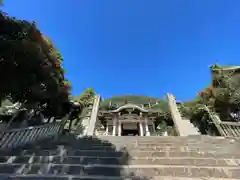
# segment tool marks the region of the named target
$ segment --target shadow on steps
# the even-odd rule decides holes
[[[8,152],[1,153],[0,155],[9,157],[13,156],[17,157],[14,161],[5,165],[5,172],[0,166],[0,179],[2,180],[6,179],[19,180],[54,180],[52,179],[65,180],[69,179],[76,180],[86,180],[103,179],[101,180],[110,179],[115,179],[122,180],[126,179],[139,180],[148,180],[149,177],[139,176],[132,172],[128,172],[126,165],[128,165],[130,158],[128,151],[124,148],[118,148],[113,144],[108,141],[100,139],[96,137],[83,137],[78,139],[72,135],[62,135],[57,141],[49,140],[42,141],[36,144],[28,145],[14,149]]]

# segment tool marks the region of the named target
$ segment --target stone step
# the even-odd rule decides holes
[[[131,144],[135,143],[142,144],[173,144],[180,144],[185,143],[185,144],[189,143],[193,144],[195,143],[200,144],[204,143],[211,144],[211,143],[215,144],[230,143],[234,141],[239,143],[239,139],[235,138],[229,138],[219,137],[201,136],[195,135],[197,136],[177,137],[172,137],[150,136],[146,137],[134,136],[102,136],[98,138],[94,137],[90,138],[84,137],[77,140],[76,139],[76,138],[69,139],[65,137],[56,142],[48,141],[43,142],[41,145],[42,145],[47,148],[47,147],[52,148],[54,144],[56,147],[57,145],[62,144],[72,146],[84,146],[89,145],[87,146],[96,145],[104,145],[109,146],[112,144]],[[128,141],[125,141],[127,137]]]
[[[125,151],[126,150],[118,151],[111,151],[91,150],[77,150],[72,151],[66,151],[61,155],[61,153],[49,152],[51,151],[26,152],[16,156],[5,156],[8,157],[15,157],[20,156],[18,157],[44,156],[79,156],[104,157],[120,157],[124,156],[124,157],[128,156],[133,157],[185,157],[204,158],[228,158],[226,159],[233,158],[240,159],[240,153],[239,151],[231,152],[230,153],[226,151],[174,151],[141,151],[137,150]]]
[[[126,138],[131,142],[160,142],[158,143],[165,142],[172,142],[170,143],[177,142],[209,142],[207,141],[220,142],[228,141],[231,139],[239,140],[235,138],[215,138],[217,139],[209,138],[188,138],[183,138],[179,139],[177,138],[179,137],[175,136],[176,139],[175,140],[169,139],[165,138],[167,139],[160,138],[163,137],[168,137],[166,136],[153,136],[156,137],[160,137],[158,138],[153,138],[152,139],[150,135],[149,137],[151,138],[148,139],[143,139],[139,138],[134,139],[130,138],[127,137],[123,138],[120,136],[117,137],[117,136],[113,138],[109,138],[110,136],[106,138],[106,136],[102,136],[98,138],[102,138],[97,142],[101,141],[112,142],[121,142],[125,141],[126,143]],[[80,139],[79,141],[81,141]]]
[[[146,144],[148,145],[116,145],[115,147],[99,146],[86,147],[82,147],[77,149],[73,148],[64,147],[63,150],[68,151],[78,151],[87,150],[94,151],[92,150],[110,151],[114,151],[112,150],[118,151],[122,150],[129,151],[135,150],[144,151],[218,151],[222,150],[227,146],[213,145],[181,145],[183,146],[165,145],[160,146],[158,145],[152,145]],[[27,154],[34,153],[47,153],[56,154],[60,151],[59,150],[51,149],[39,148],[41,149],[27,149],[23,150],[23,153]],[[228,145],[227,147],[232,151],[235,149],[237,153],[238,148],[235,146]],[[7,152],[7,154],[12,154],[9,152]]]
[[[152,143],[146,142],[148,143],[138,142],[127,143],[119,142],[112,142],[111,148],[112,147],[135,147],[139,148],[156,147],[188,147],[192,148],[194,147],[199,148],[203,147],[207,148],[211,148],[214,146],[215,146],[214,148],[219,148],[229,146],[229,147],[233,147],[240,146],[240,143],[233,143],[227,142],[217,143],[211,142],[201,143],[190,143],[186,142],[178,143]],[[93,146],[78,148],[81,149],[85,148],[92,149],[89,147],[98,148],[99,146],[105,148],[106,147],[108,146],[95,145],[91,145]],[[73,147],[71,148],[78,149],[77,147]]]
[[[234,146],[239,145],[240,147],[240,143],[239,141],[229,140],[225,140],[223,141],[202,141],[194,142],[190,141],[176,142],[167,142],[159,141],[161,142],[141,141],[127,141],[129,142],[121,141],[114,141],[94,143],[85,144],[79,142],[79,146],[78,144],[64,144],[62,143],[63,146],[70,148],[81,149],[94,148],[105,147],[112,148],[115,146],[132,146],[143,147],[147,147],[158,146],[156,147],[165,146],[173,146],[177,147],[182,146],[199,146],[199,147],[203,146],[207,147],[216,146],[222,147],[220,146],[230,145],[234,144]],[[60,142],[58,145],[34,146],[30,147],[30,146],[20,148],[23,149],[49,149],[57,149],[60,144],[61,146]]]
[[[10,177],[4,176],[0,177],[1,180],[70,180],[68,179],[75,180],[205,180],[205,178],[200,178],[202,177],[197,178],[189,177],[180,177],[156,176],[149,177],[133,176],[135,175],[130,176],[122,177],[124,176],[114,177],[109,177],[98,175],[100,176],[75,176],[63,175],[59,176],[58,174],[57,178],[55,175],[43,175],[39,176],[31,175],[17,175],[14,177]],[[208,177],[207,180],[223,180],[223,179],[215,178]],[[224,179],[225,180],[238,180],[240,179],[230,178],[224,178]]]
[[[224,137],[214,137],[206,135],[191,135],[187,136],[104,136],[99,139],[124,139],[128,138],[126,139],[143,140],[155,140],[155,139],[170,140],[179,141],[184,139],[184,140],[188,139],[186,140],[197,139],[224,139]],[[86,137],[85,139],[87,139]]]
[[[137,151],[135,150],[142,151],[158,151],[162,152],[177,151],[183,152],[181,151],[186,151],[193,152],[191,151],[200,152],[221,152],[238,153],[239,148],[240,147],[235,145],[237,144],[231,144],[226,146],[225,144],[221,145],[213,145],[215,144],[209,145],[189,145],[183,144],[182,146],[178,146],[170,145],[169,144],[162,146],[145,144],[147,145],[136,145],[130,144],[132,145],[118,145],[110,147],[106,146],[96,146],[76,148],[63,147],[62,150],[58,149],[47,149],[43,148],[37,149],[28,149],[22,150],[22,154],[30,154],[32,153],[46,155],[50,154],[52,155],[60,153],[62,151],[74,152],[79,151],[87,151],[85,150],[92,151],[106,151],[110,152],[117,151]],[[7,152],[7,154],[11,154],[11,152]],[[14,151],[13,154],[14,156]]]
[[[50,149],[46,149],[42,147],[41,148],[29,149],[21,150],[23,149],[17,149],[12,151],[1,153],[0,152],[1,156],[20,156],[24,155],[33,156],[31,155],[40,156],[57,156],[61,154],[66,154],[70,156],[88,156],[88,154],[93,155],[100,156],[105,154],[109,154],[109,156],[118,156],[118,154],[124,154],[128,153],[129,155],[138,156],[150,156],[148,154],[164,153],[166,155],[170,153],[179,154],[180,157],[185,153],[190,153],[207,154],[211,154],[215,156],[223,155],[229,157],[239,157],[240,152],[239,151],[239,147],[240,147],[238,143],[234,143],[232,144],[221,144],[223,145],[209,144],[198,145],[190,144],[184,144],[184,146],[177,146],[173,144],[158,145],[146,144],[139,145],[135,144],[119,145],[103,146],[99,145],[93,146],[84,146],[74,149],[78,147],[60,146],[57,148]],[[134,155],[135,152],[138,155]]]
[[[192,138],[194,139],[188,138],[184,138],[178,139],[178,137],[175,137],[175,141],[174,139],[167,139],[160,138],[162,136],[157,136],[155,137],[159,137],[159,139],[157,138],[141,139],[135,138],[137,139],[132,139],[127,137],[128,141],[127,142],[130,143],[134,142],[147,143],[179,143],[184,142],[184,143],[188,142],[197,143],[201,142],[202,143],[209,142],[213,142],[218,143],[225,142],[238,141],[239,143],[239,139],[233,138],[201,138]],[[124,140],[121,136],[112,138],[108,137],[101,136],[100,138],[107,143],[110,142],[119,143],[124,142],[126,143],[126,136]],[[151,137],[150,135],[149,137]],[[103,137],[105,138],[102,138]]]
[[[101,148],[104,149],[109,149],[117,147],[136,147],[140,148],[153,147],[194,147],[208,147],[210,148],[214,146],[219,147],[223,147],[227,145],[230,146],[236,146],[236,144],[239,144],[240,146],[240,143],[222,142],[223,143],[217,142],[219,143],[211,142],[205,142],[194,143],[190,142],[174,143],[153,143],[145,142],[147,143],[139,142],[126,143],[122,142],[113,142],[110,144],[94,144],[81,146],[77,146],[63,145],[64,147],[74,149],[97,149]],[[22,147],[21,150],[36,149],[36,150],[39,149],[45,150],[58,149],[54,146],[50,147],[49,145],[48,147],[42,146],[36,146],[32,148],[26,147]]]
[[[131,151],[127,152],[121,151],[116,152],[100,151],[77,151],[73,152],[68,152],[68,155],[71,156],[89,156],[102,157],[100,156],[107,157],[117,157],[125,155],[131,156],[144,157],[204,157],[209,158],[207,157],[212,157],[221,158],[219,157],[226,158],[240,158],[240,153],[228,153],[200,152],[167,152],[147,151]]]
[[[0,172],[2,175],[7,174],[11,174],[15,173],[27,175],[55,175],[55,178],[62,175],[83,176],[97,176],[116,177],[120,176],[125,177],[134,176],[143,177],[164,176],[181,177],[210,178],[208,177],[215,178],[240,178],[240,167],[217,167],[203,166],[199,167],[193,166],[176,166],[154,165],[97,165],[97,164],[82,166],[84,165],[61,165],[51,164],[44,167],[40,165],[30,165],[23,168],[19,166],[15,166],[11,165],[0,166]]]
[[[155,156],[161,156],[159,157],[166,156],[182,157],[181,156],[187,157],[191,156],[196,157],[205,157],[203,156],[210,157],[217,157],[222,156],[225,158],[229,157],[229,158],[233,157],[236,158],[240,157],[240,152],[236,150],[235,152],[231,150],[229,154],[227,151],[203,150],[205,151],[193,150],[195,149],[191,150],[187,150],[180,151],[162,150],[164,151],[148,150],[144,151],[134,150],[129,151],[125,150],[113,151],[91,150],[80,150],[66,151],[62,153],[63,155],[72,156],[94,156],[101,157],[99,156],[108,157],[116,157],[121,156],[125,154],[127,154],[130,156],[140,156],[144,157]],[[17,156],[61,156],[61,153],[59,153],[48,151],[39,151],[37,152],[30,151],[23,153],[20,155],[18,154]],[[7,156],[12,156],[14,157],[15,155],[8,154]]]
[[[48,163],[55,164],[76,164],[80,165],[97,164],[120,165],[176,165],[209,166],[232,166],[232,167],[240,165],[240,159],[206,158],[202,157],[196,158],[198,157],[127,157],[123,157],[125,156],[119,157],[101,157],[81,156],[83,157],[74,156],[62,157],[58,156],[54,157],[50,156],[44,156],[46,157],[38,156],[33,157],[27,156],[23,156],[21,157],[14,157],[16,158],[9,157],[1,158],[0,166],[8,165],[12,165],[27,164],[44,164]]]

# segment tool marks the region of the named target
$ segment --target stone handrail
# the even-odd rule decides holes
[[[224,136],[231,137],[240,137],[240,123],[236,122],[222,122],[220,125],[224,133]]]
[[[230,137],[228,136],[233,137],[231,136],[236,137],[240,137],[240,123],[238,122],[227,122],[221,121],[219,117],[214,112],[210,111],[210,109],[205,105],[204,104],[204,108],[208,113],[211,119],[215,125],[219,132],[221,136]]]
[[[176,101],[173,95],[169,93],[167,93],[167,97],[169,109],[170,109],[173,121],[176,128],[175,128],[178,135],[183,136],[181,135],[185,135],[183,134],[185,133],[181,132],[180,128],[181,129],[179,122],[182,119],[176,104]]]
[[[39,126],[31,127],[20,129],[12,129],[7,131],[1,132],[0,133],[0,150],[10,149],[30,143],[44,139],[49,137],[56,136],[57,136],[62,129],[62,123],[56,123],[52,124],[48,124]]]
[[[87,135],[89,136],[93,136],[95,131],[94,130],[96,121],[98,117],[98,112],[101,98],[100,95],[96,95],[94,99],[93,107],[92,110],[89,123],[87,130]]]
[[[2,131],[0,133],[0,150],[10,149],[12,148],[16,148],[16,147],[31,143],[51,137],[57,137],[63,130],[66,123],[69,118],[69,114],[63,118],[61,122],[46,124],[38,126],[34,126],[25,128],[13,129]]]
[[[225,121],[227,122],[221,122],[221,124],[232,126],[240,126],[240,122],[229,122]]]
[[[215,116],[217,115],[215,114],[211,111],[210,110],[205,104],[203,108],[203,109],[207,110],[206,111],[209,115],[209,116],[218,130],[221,136],[225,136],[225,134],[223,130],[223,128],[222,130],[220,123],[221,125],[221,120],[217,117],[219,116]]]

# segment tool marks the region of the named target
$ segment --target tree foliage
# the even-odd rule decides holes
[[[233,67],[228,66],[222,67],[218,64],[211,66],[212,76],[212,84],[198,94],[198,96],[194,100],[187,102],[183,103],[180,109],[183,114],[190,117],[203,116],[206,112],[202,110],[203,105],[207,105],[211,110],[218,113],[223,120],[227,120],[229,117],[229,113],[240,109],[240,77],[239,68]]]
[[[217,101],[228,104],[229,105],[239,105],[240,103],[240,74],[234,74],[234,72],[225,72],[221,71],[217,74],[215,75],[215,79],[218,83],[216,88],[214,89],[214,93]]]
[[[86,89],[85,89],[83,93],[78,96],[74,97],[74,100],[78,102],[84,106],[85,107],[91,102],[96,94],[95,90],[92,88],[88,88]]]
[[[19,20],[8,16],[2,12],[0,12],[0,84],[1,82],[0,91],[0,100],[6,97],[10,98],[14,102],[18,101],[23,102],[27,101],[30,103],[40,102],[47,99],[68,99],[69,92],[71,86],[64,76],[64,71],[61,65],[63,59],[56,47],[51,42],[48,38],[44,36],[36,26],[35,22],[30,22],[23,20]]]
[[[4,12],[0,11],[0,84],[1,82],[0,91],[0,101],[7,99],[11,100],[13,103],[18,102],[30,105],[45,104],[46,108],[44,112],[46,116],[53,116],[63,114],[64,110],[67,105],[71,88],[71,85],[64,76],[64,70],[62,66],[63,58],[57,48],[53,44],[51,40],[40,32],[40,30],[36,27],[36,23],[10,17]]]

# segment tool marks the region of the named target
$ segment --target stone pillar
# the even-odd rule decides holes
[[[107,123],[106,129],[105,133],[106,131],[106,136],[108,136],[108,125]]]
[[[118,116],[114,115],[113,122],[113,129],[112,136],[115,136],[116,134],[116,127],[117,117]]]
[[[153,120],[152,124],[154,133],[156,132],[155,122]]]
[[[118,136],[121,136],[122,128],[121,127],[121,123],[118,119]]]
[[[141,121],[140,120],[139,125],[140,136],[143,136],[143,126]]]
[[[145,132],[146,132],[145,136],[150,136],[150,134],[148,124],[148,118],[149,117],[145,116]]]

